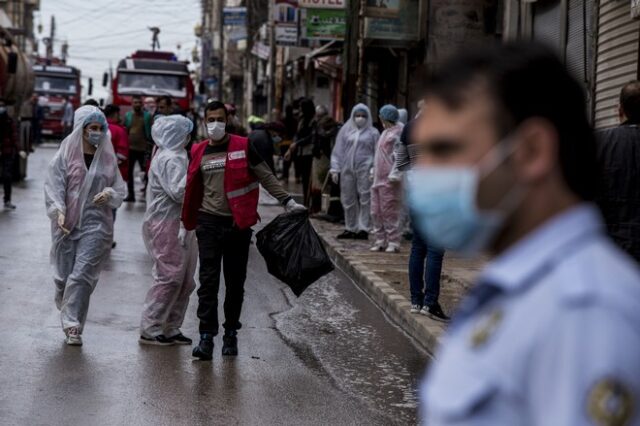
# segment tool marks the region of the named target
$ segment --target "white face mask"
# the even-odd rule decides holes
[[[362,128],[366,125],[367,121],[367,118],[365,117],[355,117],[354,120],[355,123],[358,128]]]
[[[222,122],[208,122],[207,125],[207,132],[210,138],[214,141],[219,141],[225,136],[226,132],[226,123]]]

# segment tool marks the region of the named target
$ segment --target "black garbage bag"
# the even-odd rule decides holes
[[[306,210],[281,214],[256,234],[258,250],[265,259],[269,273],[288,285],[296,296],[300,296],[308,286],[333,270],[334,267],[318,235],[315,231],[309,219],[309,214]]]

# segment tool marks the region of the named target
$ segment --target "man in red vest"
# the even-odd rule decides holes
[[[264,160],[246,138],[227,133],[228,111],[222,102],[210,102],[205,109],[205,122],[209,139],[192,146],[182,218],[186,230],[196,230],[199,248],[200,270],[199,274],[200,286],[198,290],[199,304],[197,313],[200,321],[199,329],[201,336],[200,344],[193,350],[193,356],[205,360],[212,360],[213,346],[213,337],[218,334],[218,295],[222,263],[225,279],[225,290],[224,311],[225,317],[222,355],[237,356],[237,331],[241,328],[240,317],[243,300],[249,250],[252,233],[251,227],[259,221],[258,209],[259,183],[289,211],[305,208],[293,200],[289,193],[285,191]]]

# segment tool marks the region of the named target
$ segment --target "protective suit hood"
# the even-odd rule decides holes
[[[152,137],[160,149],[176,151],[182,149],[187,145],[189,141],[187,137],[193,130],[193,122],[187,118],[180,115],[170,115],[166,116],[157,117],[152,127]]]
[[[373,127],[373,121],[371,113],[370,108],[361,102],[353,107],[351,112],[350,119],[345,123],[343,127],[344,127],[351,131],[356,130],[364,131],[368,129]],[[358,129],[356,125],[354,120],[355,118],[355,114],[361,111],[366,112],[367,116],[367,123],[362,129]]]

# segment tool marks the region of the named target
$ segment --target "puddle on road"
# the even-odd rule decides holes
[[[340,272],[336,271],[314,284],[298,299],[293,301],[292,309],[274,315],[277,329],[288,344],[293,347],[301,358],[310,368],[321,369],[328,375],[338,388],[366,403],[371,409],[384,414],[392,424],[417,424],[418,401],[417,390],[429,357],[416,347],[402,331],[387,321],[382,312]]]

